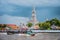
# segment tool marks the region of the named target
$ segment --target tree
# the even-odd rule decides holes
[[[57,18],[53,18],[55,19],[50,20],[51,25],[53,25],[53,24],[57,26],[60,26],[60,20],[57,19]]]
[[[41,23],[38,23],[39,26],[41,30],[51,30],[51,27],[53,24],[59,27],[60,27],[60,20],[59,20],[56,18],[52,19]]]
[[[6,24],[0,24],[0,30],[1,30],[7,26]]]
[[[8,25],[5,24],[3,24],[2,28],[4,28]]]
[[[0,24],[0,29],[2,26],[2,24]]]
[[[27,26],[30,27],[34,24],[31,23],[28,23]]]
[[[2,28],[2,24],[0,24],[0,31]]]
[[[44,22],[43,23],[39,23],[39,26],[41,30],[50,30],[50,28],[51,30],[50,23]]]

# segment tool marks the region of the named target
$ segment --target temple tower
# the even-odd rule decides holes
[[[35,27],[35,26],[38,22],[36,16],[36,12],[35,7],[33,7],[32,12],[31,20],[29,21],[34,25],[31,27]]]

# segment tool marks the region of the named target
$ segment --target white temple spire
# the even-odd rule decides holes
[[[33,24],[31,28],[34,28],[38,22],[37,19],[36,14],[36,10],[34,5],[32,8],[32,13],[31,20],[29,22]]]
[[[36,12],[35,7],[36,6],[33,6],[32,13],[32,21],[33,25],[37,24]]]

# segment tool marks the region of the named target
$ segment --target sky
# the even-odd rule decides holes
[[[37,20],[41,22],[46,21],[46,19],[50,19],[49,20],[53,18],[57,18],[60,19],[60,0],[0,0],[0,24],[15,24],[19,25],[21,23],[19,22],[26,23],[30,20],[32,13],[32,9],[34,5],[36,9],[35,8],[36,12]]]

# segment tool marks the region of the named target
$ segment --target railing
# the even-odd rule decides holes
[[[34,33],[50,33],[55,32],[53,33],[57,32],[60,32],[60,30],[30,30]]]

